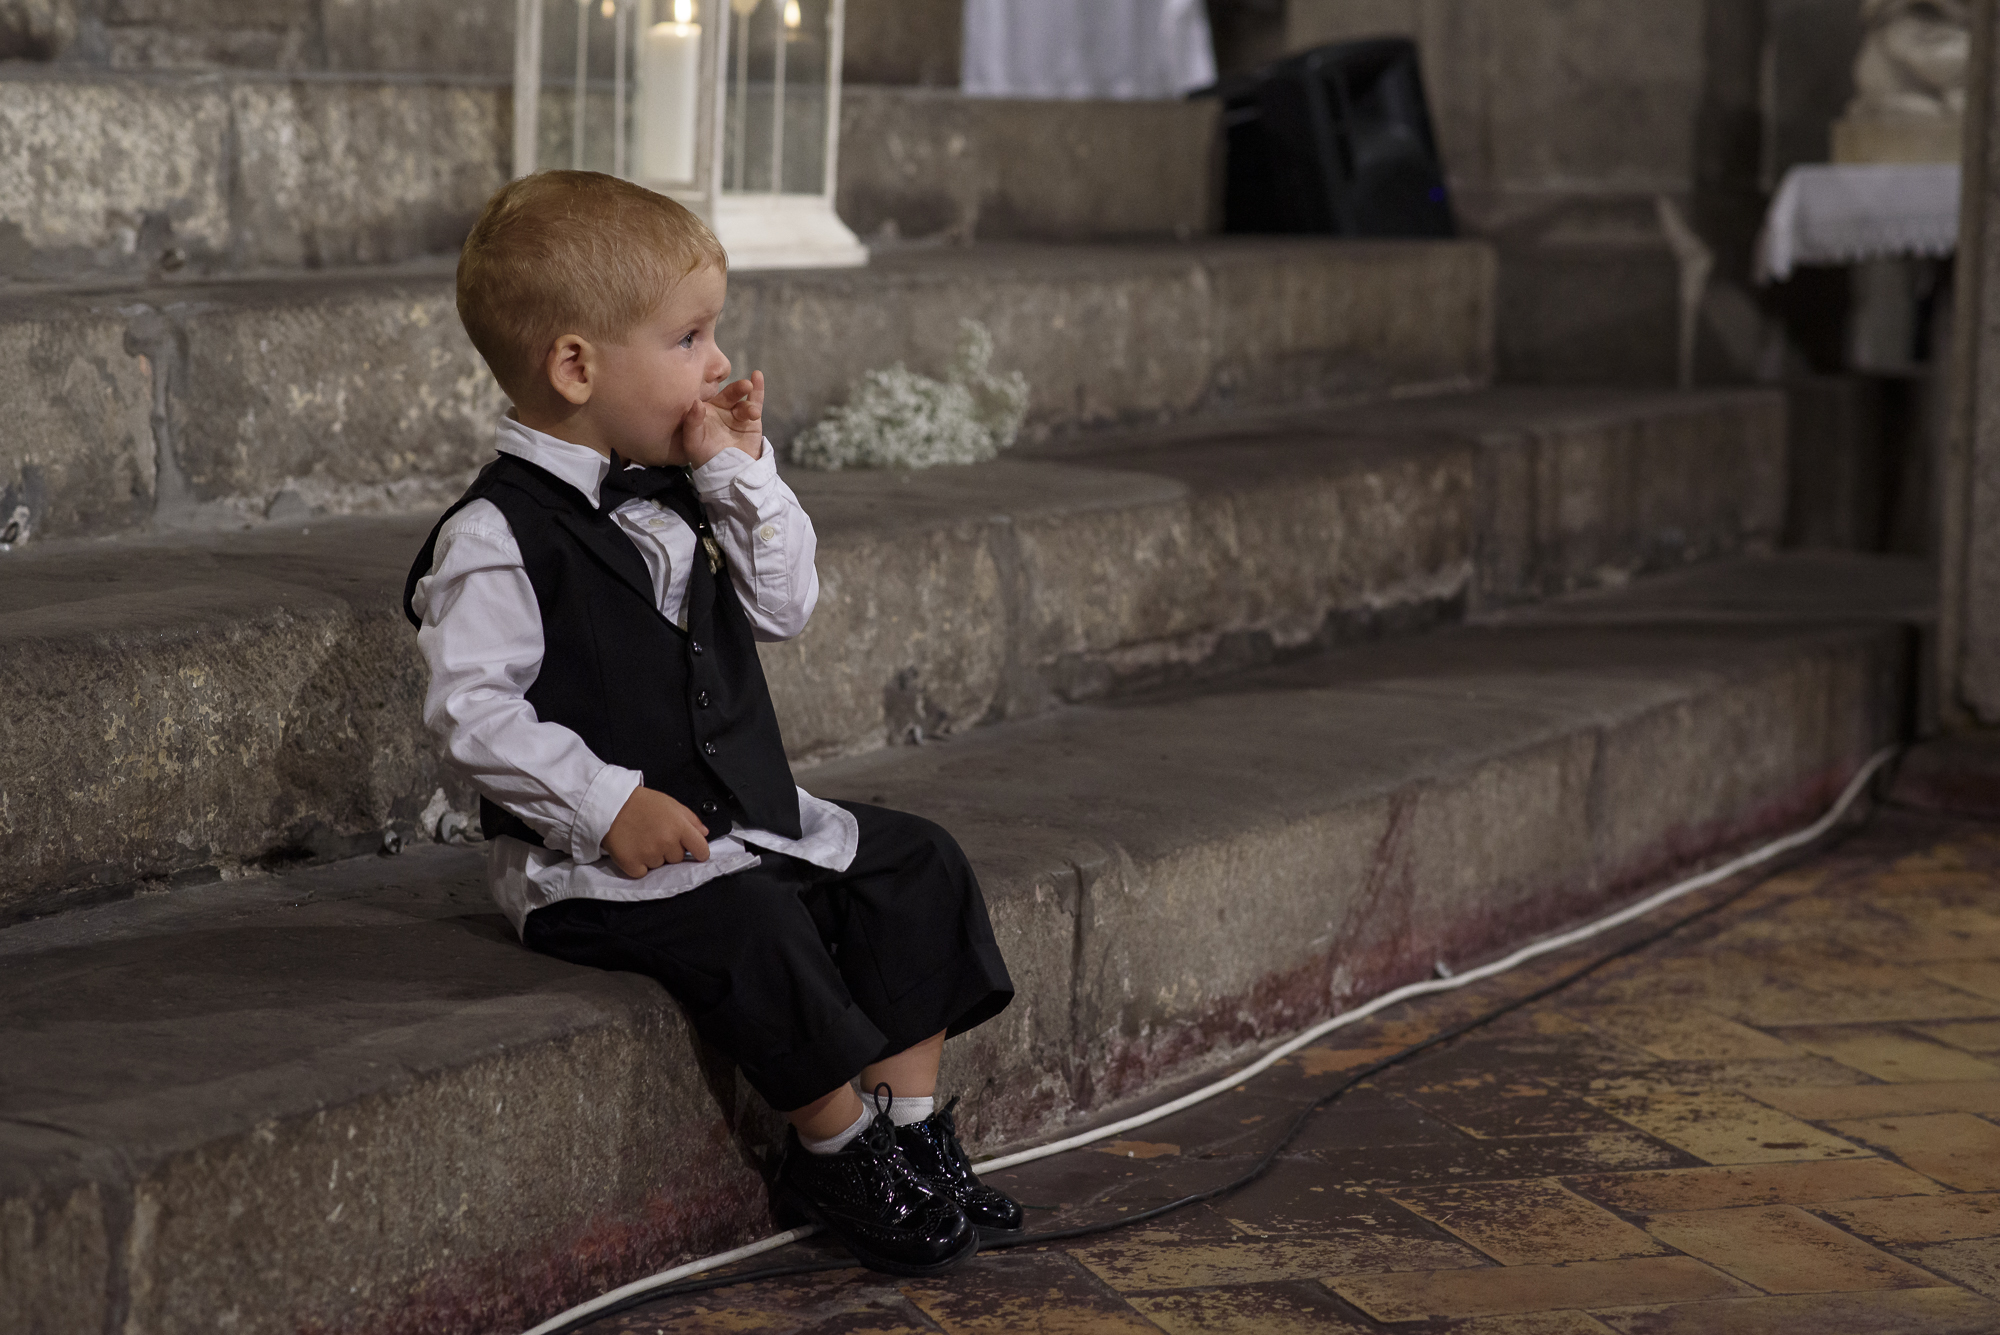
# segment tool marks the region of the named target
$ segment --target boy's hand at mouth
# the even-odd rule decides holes
[[[753,371],[750,378],[725,384],[712,398],[695,401],[682,421],[679,432],[685,461],[696,468],[706,463],[725,448],[734,447],[756,459],[762,455],[763,437],[761,423],[766,381],[761,371]]]
[[[602,849],[624,875],[637,879],[658,866],[689,860],[708,861],[707,828],[690,809],[665,793],[640,786],[629,796],[602,842]]]

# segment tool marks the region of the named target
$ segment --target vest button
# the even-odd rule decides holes
[[[697,642],[691,642],[691,651],[693,655],[698,656],[703,654],[703,647]]]
[[[707,755],[712,756],[716,755],[719,749],[714,742],[708,742],[704,744],[704,751]]]
[[[711,816],[715,814],[719,811],[719,804],[713,800],[705,800],[699,804],[699,809],[702,814]]]
[[[710,703],[710,697],[706,691],[702,691],[697,693],[696,704],[698,708],[706,709]]]

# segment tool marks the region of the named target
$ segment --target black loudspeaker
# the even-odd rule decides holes
[[[1222,99],[1227,161],[1223,230],[1234,233],[1318,233],[1364,237],[1451,237],[1456,231],[1424,92],[1415,44],[1407,39],[1387,38],[1326,45],[1218,84],[1210,93]]]

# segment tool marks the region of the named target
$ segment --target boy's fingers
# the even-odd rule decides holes
[[[688,856],[697,861],[707,861],[709,857],[709,850],[706,838],[699,834],[692,834],[684,839]]]

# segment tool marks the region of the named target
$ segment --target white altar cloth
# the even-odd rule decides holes
[[[1786,175],[1769,208],[1756,250],[1759,281],[1788,278],[1796,266],[1807,264],[1845,264],[1893,256],[1945,257],[1956,250],[1960,194],[1960,168],[1955,164],[1813,164],[1794,167]]]
[[[970,96],[1059,99],[1174,99],[1216,80],[1213,45],[1203,0],[965,0],[961,91]]]

